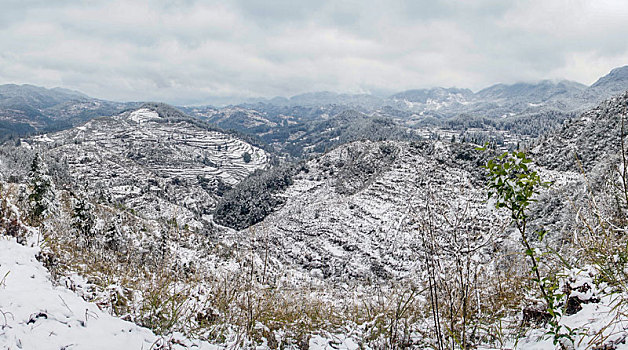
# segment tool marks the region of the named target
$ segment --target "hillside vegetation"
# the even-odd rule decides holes
[[[151,330],[124,325],[153,341],[152,348],[175,349],[212,347],[288,349],[398,349],[402,348],[461,349],[626,349],[628,245],[626,240],[628,205],[628,150],[625,145],[628,93],[602,103],[531,143],[511,152],[498,151],[495,142],[483,147],[447,140],[418,140],[395,122],[344,111],[293,138],[314,150],[305,159],[292,163],[237,136],[192,119],[165,105],[151,104],[110,117],[97,118],[75,128],[21,140],[20,146],[6,145],[0,148],[0,246],[28,264],[45,292],[62,287],[64,296],[81,296],[88,304],[72,299],[66,310],[59,303],[16,304],[19,280],[12,274],[31,269],[12,266],[3,254],[0,267],[0,344],[26,344],[37,327],[56,334],[61,320],[69,319],[73,327],[90,327],[96,315],[105,322],[102,327],[121,326],[106,313]],[[76,305],[86,305],[86,316],[71,315]],[[149,346],[133,336],[128,341]]]

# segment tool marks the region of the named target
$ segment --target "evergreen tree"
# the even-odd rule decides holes
[[[121,248],[122,234],[120,230],[122,223],[122,219],[120,214],[117,214],[116,216],[107,226],[104,233],[104,240],[105,248],[113,251],[117,251]]]
[[[30,193],[28,197],[29,216],[32,223],[39,224],[49,213],[53,205],[55,198],[53,189],[54,187],[52,180],[49,174],[47,166],[39,154],[36,154],[32,162],[29,175],[30,189]]]
[[[91,246],[94,235],[95,218],[93,212],[93,206],[82,193],[78,198],[75,198],[73,208],[71,225],[78,237],[84,239],[86,246]]]

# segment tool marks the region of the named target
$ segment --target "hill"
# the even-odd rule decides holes
[[[98,116],[112,115],[137,104],[126,104],[95,99],[78,92],[60,88],[48,89],[30,85],[19,85],[9,84],[0,86],[0,143],[9,138],[14,138],[39,132],[66,129]]]
[[[35,137],[29,143],[43,151],[47,156],[67,165],[69,177],[68,181],[78,188],[83,187],[95,198],[130,208],[147,218],[169,220],[175,218],[179,223],[201,228],[207,219],[202,217],[213,209],[217,200],[226,189],[236,184],[256,169],[267,167],[269,155],[264,151],[232,135],[186,116],[175,109],[153,104],[114,116],[93,119],[82,125],[68,130]]]

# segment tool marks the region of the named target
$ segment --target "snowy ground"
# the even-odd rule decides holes
[[[150,330],[112,316],[100,310],[95,304],[87,302],[66,287],[53,285],[48,270],[35,258],[40,249],[32,242],[27,246],[18,244],[14,238],[0,235],[0,349],[74,350],[85,349],[93,350],[102,349],[192,349],[209,350],[240,347],[232,344],[220,346],[188,339],[180,335],[164,337],[157,336]],[[331,349],[357,349],[358,345],[350,339],[341,336],[330,339],[320,336],[313,336],[309,343],[310,349],[318,350]],[[258,346],[257,349],[266,349],[266,346]]]
[[[72,291],[60,286],[53,286],[48,271],[35,257],[39,249],[18,244],[14,238],[0,236],[0,348],[5,349],[63,349],[67,350],[90,349],[157,349],[163,340],[147,329],[111,316],[103,312],[94,304],[86,302]],[[218,347],[199,342],[197,349],[217,349]],[[188,340],[182,343],[190,345]]]

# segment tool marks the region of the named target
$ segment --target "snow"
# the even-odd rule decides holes
[[[148,109],[144,108],[142,108],[130,114],[129,119],[130,119],[140,124],[143,122],[152,120],[156,119],[160,119],[158,113]]]
[[[574,330],[573,338],[574,344],[564,344],[573,349],[588,349],[593,348],[623,350],[628,349],[627,339],[628,317],[626,313],[625,296],[613,293],[608,288],[605,283],[595,284],[595,276],[600,274],[594,266],[586,266],[582,268],[576,268],[562,272],[561,290],[570,289],[569,296],[580,300],[582,309],[574,314],[570,315],[563,315],[558,322],[562,326],[561,331],[564,335],[566,331],[565,326]],[[507,344],[506,348],[551,350],[560,348],[553,344],[553,337],[546,333],[549,329],[548,324],[543,328],[532,329],[526,335],[514,342]],[[563,342],[570,343],[567,339],[563,338]],[[566,283],[570,285],[566,289]]]
[[[47,269],[35,257],[40,250],[35,244],[35,239],[32,235],[28,246],[18,244],[15,238],[0,235],[0,302],[0,348],[8,350],[49,349],[79,350],[84,349],[95,350],[104,349],[155,349],[159,348],[212,350],[224,348],[225,344],[221,346],[186,338],[180,334],[161,336],[155,335],[151,330],[114,317],[99,309],[96,304],[85,301],[78,295],[63,286],[55,286]],[[310,349],[316,350],[337,349],[355,350],[359,348],[358,344],[347,335],[313,335],[309,342]],[[237,349],[237,344],[232,343],[225,345]],[[268,349],[263,344],[256,349]]]
[[[53,286],[49,272],[35,257],[40,248],[19,245],[13,237],[0,236],[0,302],[0,348],[9,350],[14,349],[66,349],[71,350],[88,349],[92,350],[103,349],[149,349],[163,340],[149,330],[114,317],[100,310],[95,304],[87,302],[71,291],[61,286]],[[204,343],[197,343],[199,349],[217,349],[217,346]]]
[[[589,348],[598,341],[603,340],[606,344],[611,343],[615,344],[614,350],[624,350],[628,349],[628,344],[626,344],[626,330],[628,327],[628,321],[621,311],[616,310],[612,306],[613,304],[609,297],[604,297],[600,303],[582,304],[583,309],[574,315],[568,316],[564,316],[560,321],[561,324],[579,330],[579,335],[574,336],[575,349],[585,349]],[[553,343],[553,338],[545,334],[545,330],[541,329],[534,329],[525,337],[518,341],[516,348],[523,349],[543,349],[552,350],[557,348]],[[515,348],[513,343],[509,346]]]
[[[46,133],[46,135],[42,135],[35,138],[33,139],[38,142],[50,143],[54,142],[53,138],[52,140]]]
[[[309,344],[310,349],[324,350],[339,349],[355,350],[360,348],[358,344],[357,344],[350,338],[343,337],[338,339],[330,340],[319,335],[315,335],[310,339]]]

